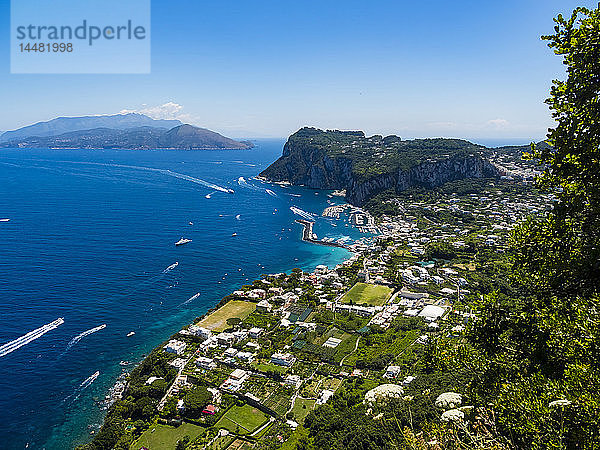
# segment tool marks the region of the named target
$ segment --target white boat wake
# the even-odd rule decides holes
[[[172,264],[171,265],[164,269],[162,273],[167,273],[169,272],[178,266],[179,264],[180,263],[176,262]]]
[[[95,373],[90,376],[80,384],[79,389],[84,389],[88,387],[90,385],[96,380],[100,373],[101,372],[97,371]]]
[[[232,190],[201,179],[167,169],[162,169],[140,166],[117,164],[110,164],[90,162],[74,161],[58,161],[61,162],[76,164],[95,165],[99,166],[125,168],[130,169],[147,171],[159,173],[176,178],[188,181],[217,191],[229,193],[233,193]]]
[[[82,339],[87,336],[103,329],[106,328],[106,323],[101,325],[93,328],[83,332],[80,334],[74,337],[68,344],[66,350],[70,349],[70,348],[76,344]]]
[[[241,220],[241,216],[242,215],[238,214],[235,216],[236,220],[240,221]]]
[[[179,306],[183,306],[186,305],[190,303],[196,299],[200,297],[201,293],[199,291],[198,293],[194,295],[187,300],[180,304],[182,305]]]
[[[14,351],[30,343],[39,338],[48,332],[55,329],[64,323],[64,318],[59,318],[54,321],[32,331],[12,341],[0,346],[0,357],[5,356]]]
[[[89,387],[98,377],[101,372],[97,371],[84,380],[75,390],[72,394],[66,397],[63,401],[63,403],[72,398],[71,403],[77,400],[85,389]]]
[[[266,193],[274,197],[278,198],[278,195],[273,191],[269,189],[265,189]]]
[[[314,221],[314,217],[312,214],[294,206],[291,206],[290,209],[293,213],[302,217],[308,220]]]
[[[260,188],[249,183],[247,181],[243,176],[240,176],[238,179],[238,185],[245,188],[257,191],[262,191],[262,188]]]
[[[148,169],[150,170],[157,171],[166,175],[185,180],[204,186],[217,191],[228,193],[232,193],[231,190],[217,185],[191,176],[175,172],[170,170],[158,169]]]

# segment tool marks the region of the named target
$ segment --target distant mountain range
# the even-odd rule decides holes
[[[234,149],[247,149],[253,147],[253,143],[236,141],[209,130],[182,123],[178,120],[156,120],[142,114],[129,113],[109,116],[63,117],[45,122],[41,122],[12,131],[7,131],[0,136],[0,147],[35,148],[76,148],[95,149],[112,148],[135,149],[202,149],[211,150]]]

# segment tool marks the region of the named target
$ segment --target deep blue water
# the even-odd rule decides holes
[[[65,321],[61,326],[0,359],[0,447],[4,449],[40,448],[65,449],[88,440],[90,431],[99,427],[104,413],[92,399],[103,398],[122,370],[120,360],[139,361],[142,355],[218,302],[225,295],[263,273],[288,271],[294,267],[312,269],[321,262],[333,266],[349,256],[345,250],[303,243],[290,205],[318,215],[315,231],[321,237],[359,236],[355,230],[319,217],[328,200],[326,192],[266,185],[251,179],[280,155],[283,141],[259,141],[256,148],[247,151],[0,150],[0,218],[10,218],[10,222],[0,222],[0,345],[63,316]],[[68,349],[69,342],[78,334],[105,323],[107,328],[86,336]],[[204,182],[236,190],[233,194],[207,187]],[[173,244],[182,236],[194,241],[178,248]],[[101,374],[91,384],[83,382],[98,370]],[[195,301],[182,304],[199,291],[201,295]],[[176,262],[180,265],[164,273],[166,268]],[[130,330],[137,334],[127,339]],[[238,182],[244,176],[248,184]]]

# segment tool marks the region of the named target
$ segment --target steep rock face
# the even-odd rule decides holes
[[[350,160],[343,158],[331,158],[322,150],[301,142],[294,142],[290,140],[284,145],[283,155],[264,171],[260,175],[273,181],[288,181],[293,184],[302,185],[318,189],[344,189],[352,180],[352,164]]]
[[[293,184],[319,189],[346,189],[346,198],[348,202],[360,206],[373,196],[388,189],[394,189],[398,192],[417,186],[429,188],[435,188],[447,182],[468,178],[498,177],[501,173],[486,159],[477,152],[458,152],[454,154],[450,151],[442,158],[419,160],[407,167],[374,167],[373,175],[357,175],[355,169],[356,157],[352,158],[330,152],[327,145],[314,145],[313,136],[322,136],[321,130],[304,129],[291,136],[285,145],[281,157],[260,174],[271,181],[287,181]],[[359,139],[365,135],[360,132],[351,132]],[[338,145],[336,141],[330,145]]]
[[[399,170],[395,173],[378,176],[362,182],[353,182],[347,189],[346,199],[352,204],[361,205],[372,196],[385,190],[393,188],[398,192],[414,187],[435,188],[447,182],[468,178],[474,178],[495,177],[499,176],[499,172],[490,162],[478,155],[452,157],[443,161],[430,162],[422,163],[408,170]]]

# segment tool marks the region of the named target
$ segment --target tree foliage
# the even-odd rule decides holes
[[[184,400],[185,411],[185,415],[191,418],[197,418],[201,415],[203,410],[212,400],[212,395],[205,386],[196,386],[186,394]]]
[[[600,394],[600,320],[598,308],[600,279],[600,11],[577,8],[568,20],[560,15],[555,19],[555,34],[543,37],[566,66],[567,80],[554,80],[547,102],[557,123],[548,133],[548,145],[532,145],[531,157],[537,159],[545,170],[538,181],[540,188],[554,192],[557,200],[551,212],[545,217],[532,218],[517,226],[512,235],[509,274],[513,290],[507,294],[488,295],[480,308],[478,321],[470,328],[470,340],[483,357],[477,368],[485,382],[478,381],[477,393],[485,400],[494,402],[501,430],[520,448],[593,448],[600,445]]]

